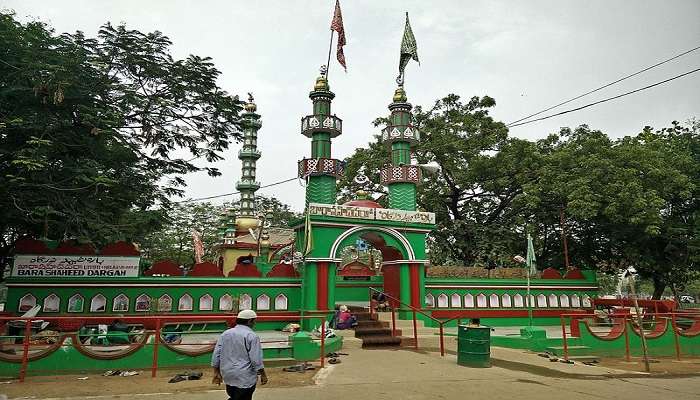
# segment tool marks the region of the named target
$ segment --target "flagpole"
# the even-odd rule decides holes
[[[530,293],[530,289],[531,285],[530,280],[530,271],[528,266],[527,277],[527,297],[526,301],[528,306],[528,317],[529,327],[532,327],[532,304]]]
[[[332,50],[333,38],[334,32],[332,28],[330,31],[331,33],[329,47],[327,60],[326,69],[326,79],[328,79],[330,67],[330,61]]]

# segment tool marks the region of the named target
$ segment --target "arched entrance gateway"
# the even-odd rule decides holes
[[[418,308],[422,307],[426,258],[425,245],[426,235],[434,228],[435,218],[433,213],[416,211],[416,186],[421,180],[421,171],[417,165],[411,165],[411,149],[419,139],[419,133],[412,123],[411,107],[401,84],[396,90],[390,107],[390,124],[382,132],[382,141],[391,148],[391,160],[381,172],[381,183],[387,186],[389,208],[385,208],[368,198],[366,193],[358,192],[358,199],[340,205],[336,204],[336,180],[343,172],[342,161],[331,158],[331,139],[342,134],[342,121],[331,112],[331,102],[335,95],[331,92],[323,70],[310,95],[313,105],[313,114],[301,119],[301,133],[312,139],[311,157],[299,161],[299,177],[306,181],[306,219],[296,227],[296,250],[304,256],[299,268],[302,278],[302,312],[310,313],[332,309],[340,302],[368,301],[370,286],[381,288],[404,303]],[[408,317],[408,310],[403,310],[398,316]]]

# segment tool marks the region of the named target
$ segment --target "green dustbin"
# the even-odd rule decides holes
[[[490,335],[491,329],[488,327],[472,327],[461,325],[458,328],[458,349],[457,364],[464,366],[482,368],[487,368],[491,366],[490,361]]]

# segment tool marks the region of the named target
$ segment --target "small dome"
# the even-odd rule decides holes
[[[378,203],[372,200],[364,199],[359,199],[357,200],[348,201],[342,205],[347,206],[364,207],[369,208],[385,208]]]

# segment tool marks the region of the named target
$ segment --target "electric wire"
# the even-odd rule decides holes
[[[172,203],[179,204],[212,199],[229,196],[239,194],[242,192],[239,191],[217,195],[210,196],[192,199],[183,200],[174,202]],[[297,179],[297,177],[288,179],[261,186],[258,188],[261,189],[266,188],[274,186],[293,181]]]
[[[547,108],[507,124],[508,127],[512,126],[518,126],[515,124],[541,114],[568,103],[611,86],[615,84],[640,74],[654,68],[674,60],[699,49],[700,49],[700,45],[696,47],[676,55],[672,57],[621,78],[597,88]]]
[[[599,104],[613,100],[651,88],[674,80],[691,74],[700,71],[700,67],[682,74],[673,77],[647,86],[611,97],[591,103],[572,109],[538,118],[507,126],[511,128],[528,124],[544,120],[565,114],[577,111]]]

